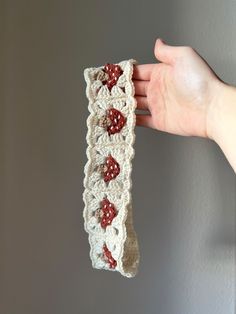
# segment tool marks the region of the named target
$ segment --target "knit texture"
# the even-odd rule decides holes
[[[104,77],[103,66],[84,69],[84,77],[87,84],[86,89],[86,95],[88,99],[88,109],[90,113],[87,119],[87,145],[86,154],[88,159],[84,169],[84,187],[83,198],[85,206],[83,212],[85,232],[87,232],[90,246],[90,256],[93,268],[102,269],[120,272],[123,276],[130,277],[134,277],[137,272],[140,256],[136,232],[133,227],[132,204],[132,197],[131,193],[132,183],[131,178],[132,166],[132,162],[135,152],[133,146],[135,139],[134,129],[136,122],[135,109],[137,104],[134,96],[135,92],[132,80],[133,70],[133,65],[138,62],[132,58],[118,63],[123,72],[117,81],[116,85],[109,90],[107,86],[103,84]],[[120,111],[127,121],[119,132],[115,134],[109,135],[106,129],[100,125],[99,121],[103,118],[109,108],[114,108]],[[120,165],[120,172],[115,179],[105,183],[98,166],[104,164],[106,158],[110,153]],[[112,221],[106,228],[102,228],[98,218],[98,212],[101,207],[101,201],[106,197],[116,208],[117,214]],[[110,268],[103,251],[104,243],[117,263],[115,268]]]

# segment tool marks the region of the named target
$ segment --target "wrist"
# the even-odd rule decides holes
[[[225,83],[219,80],[216,83],[214,90],[214,96],[211,102],[208,107],[207,117],[206,121],[206,125],[207,137],[213,140],[219,144],[221,143],[222,138],[224,138],[225,133],[230,132],[230,129],[228,129],[233,121],[230,120],[235,118],[234,112],[236,111],[236,88]]]

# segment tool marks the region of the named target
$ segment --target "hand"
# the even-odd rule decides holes
[[[133,79],[135,90],[135,97],[137,101],[137,109],[148,110],[148,114],[137,114],[136,119],[136,124],[140,126],[144,126],[171,133],[181,135],[211,137],[208,124],[210,108],[215,105],[221,88],[222,82],[216,75],[206,62],[190,47],[178,47],[166,45],[161,39],[157,39],[155,44],[154,51],[155,56],[161,63],[154,64],[134,65]]]

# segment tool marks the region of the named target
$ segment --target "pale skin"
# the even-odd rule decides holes
[[[164,43],[162,39],[157,39],[154,48],[154,54],[159,63],[138,65],[134,66],[133,80],[135,89],[135,97],[137,101],[137,108],[146,111],[144,114],[136,114],[136,125],[142,126],[174,134],[185,136],[198,136],[208,138],[214,140],[221,148],[236,173],[236,88],[222,81],[196,51],[190,47],[182,46],[171,46]]]

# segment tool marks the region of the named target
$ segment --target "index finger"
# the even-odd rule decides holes
[[[134,65],[133,70],[133,79],[140,80],[144,80],[149,81],[151,76],[152,71],[155,64],[143,64],[139,65]]]

